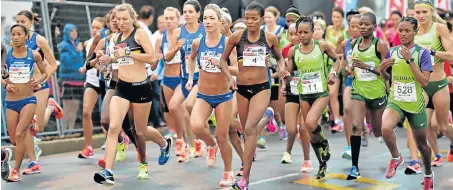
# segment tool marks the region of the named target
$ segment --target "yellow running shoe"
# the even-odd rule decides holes
[[[140,164],[139,168],[139,172],[137,176],[137,179],[141,180],[146,179],[148,179],[148,168],[147,164]]]
[[[126,157],[126,145],[123,141],[123,143],[118,143],[117,146],[116,158],[116,162],[119,162],[123,161]]]

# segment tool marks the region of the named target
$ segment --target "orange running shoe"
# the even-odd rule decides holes
[[[235,177],[233,172],[231,171],[227,172],[224,172],[222,179],[219,184],[220,187],[230,187],[234,184],[235,180]]]
[[[9,182],[17,182],[21,180],[21,175],[16,169],[12,169],[11,173],[7,180]]]
[[[209,147],[207,148],[208,156],[206,160],[206,162],[209,167],[214,167],[216,162],[216,155],[218,150],[218,146],[216,145],[212,147]]]
[[[88,146],[85,146],[87,147],[83,147],[85,148],[79,153],[78,158],[85,159],[94,157],[93,156],[93,151],[92,147]]]
[[[453,162],[453,152],[450,150],[447,155],[447,161],[449,162]]]
[[[184,147],[182,152],[179,156],[178,161],[180,163],[185,163],[189,161],[190,149],[190,147],[185,143],[183,143],[183,147]]]
[[[106,165],[105,156],[104,157],[99,159],[98,162],[98,166],[104,169]]]
[[[53,98],[49,98],[48,101],[48,106],[52,106],[54,109],[52,115],[54,115],[57,119],[61,119],[63,116],[63,110]]]
[[[26,169],[24,170],[23,175],[29,175],[36,174],[40,173],[40,167],[39,163],[35,162],[30,162],[30,163]]]
[[[177,139],[176,142],[176,156],[181,156],[179,155],[183,153],[183,147],[185,146],[183,146],[185,143],[183,139]]]
[[[195,143],[195,157],[202,157],[204,154],[204,148],[203,144],[204,145],[202,140],[196,140]]]

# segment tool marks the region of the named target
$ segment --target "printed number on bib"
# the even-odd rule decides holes
[[[266,67],[266,60],[265,62],[266,56],[266,48],[264,47],[248,47],[244,49],[243,56],[243,66],[249,66],[262,67]]]
[[[121,66],[125,66],[134,64],[134,59],[132,57],[127,56],[117,59],[118,65]]]
[[[30,81],[31,75],[30,66],[26,64],[14,64],[16,65],[11,65],[9,68],[9,73],[11,82],[16,83],[27,83]]]
[[[298,87],[300,80],[300,78],[298,77],[293,77],[290,83],[290,90],[291,94],[295,95],[299,95],[300,94],[299,91]]]
[[[357,77],[359,81],[370,81],[377,80],[377,75],[372,72],[368,70],[358,68],[354,68],[354,69],[356,72]],[[375,63],[373,62],[365,62],[365,64],[375,67]]]
[[[318,70],[318,72],[314,72],[308,73],[303,74],[303,76],[301,80],[302,84],[302,94],[306,95],[307,94],[313,94],[320,93],[324,92],[323,86],[321,78],[321,74]]]
[[[403,102],[416,102],[417,100],[415,86],[415,82],[407,83],[403,83],[394,81],[394,92],[395,100]]]
[[[220,60],[220,56],[218,56],[214,53],[216,52],[202,52],[201,55],[200,59],[200,63],[201,67],[204,71],[213,73],[217,73],[221,72],[220,68],[212,63],[211,59],[215,59],[218,61]]]
[[[187,74],[189,71],[189,58],[188,55],[185,59],[185,64]],[[195,68],[194,73],[198,73],[199,71],[199,67],[197,65],[197,58],[195,58]]]

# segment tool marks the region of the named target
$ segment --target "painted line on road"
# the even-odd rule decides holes
[[[250,183],[249,185],[255,185],[268,182],[273,181],[280,180],[286,178],[300,175],[302,173],[290,173],[292,174],[282,175],[284,176],[279,176],[271,178],[261,180]]]
[[[352,188],[345,186],[336,185],[325,183],[326,180],[331,179],[335,179],[346,180],[347,175],[339,173],[331,173],[333,174],[329,174],[324,178],[325,179],[319,180],[314,177],[309,177],[294,181],[294,183],[310,186],[322,188],[335,190],[336,189],[349,190],[353,190],[356,188]],[[384,182],[383,182],[368,178],[360,178],[353,181],[357,182],[372,185],[371,187],[365,189],[370,190],[379,190],[383,189],[390,190],[395,189],[401,186],[402,185]]]

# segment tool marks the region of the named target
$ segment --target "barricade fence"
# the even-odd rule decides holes
[[[46,38],[49,42],[49,46],[53,51],[58,63],[59,57],[59,53],[56,45],[63,40],[63,29],[65,24],[71,23],[77,26],[78,30],[79,38],[82,43],[90,38],[91,30],[91,21],[96,17],[102,17],[117,4],[105,3],[99,3],[72,1],[66,1],[62,2],[51,0],[33,0],[31,7],[21,7],[21,10],[30,10],[40,16],[40,22],[35,25],[34,30]],[[82,124],[83,116],[82,112],[83,108],[83,103],[84,87],[79,87],[63,86],[64,81],[59,80],[58,71],[51,77],[50,84],[50,97],[54,98],[63,109],[64,115],[62,119],[57,119],[53,116],[51,116],[48,123],[43,132],[38,133],[38,137],[55,136],[61,137],[68,136],[79,136],[73,133],[79,133],[83,131]],[[100,121],[102,100],[99,96],[92,115],[93,124],[95,133],[101,133]],[[2,87],[2,96],[1,137],[2,141],[9,139],[7,131],[5,104],[5,92]],[[72,95],[72,99],[62,98],[63,93],[68,94],[69,91]],[[6,31],[15,23],[13,22],[4,24]],[[2,0],[2,4],[9,2]],[[3,38],[9,38],[6,34]],[[17,12],[10,16],[14,17]]]

